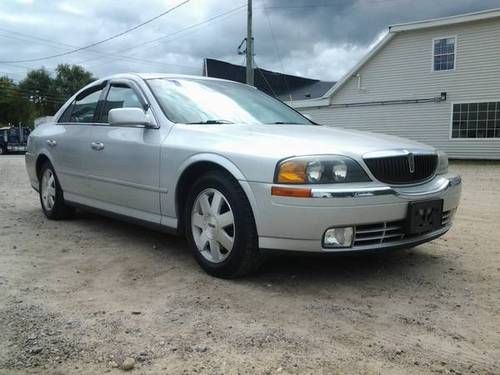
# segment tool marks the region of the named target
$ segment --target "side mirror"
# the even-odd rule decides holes
[[[110,125],[119,126],[143,126],[149,128],[157,128],[157,126],[152,122],[147,114],[142,109],[138,108],[116,108],[110,110],[108,114],[108,121]]]

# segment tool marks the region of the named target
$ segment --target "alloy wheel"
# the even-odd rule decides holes
[[[56,195],[56,186],[55,177],[53,173],[50,169],[46,169],[43,174],[41,184],[41,192],[42,200],[44,207],[47,211],[51,211],[55,205]]]
[[[221,263],[229,256],[233,248],[235,236],[235,228],[234,215],[231,207],[228,201],[221,192],[213,188],[209,188],[202,191],[197,197],[194,203],[191,214],[191,228],[194,240],[198,250],[203,256],[207,260],[214,263]]]

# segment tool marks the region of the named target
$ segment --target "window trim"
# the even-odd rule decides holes
[[[457,67],[457,60],[458,44],[458,40],[457,35],[449,35],[447,36],[441,36],[432,38],[431,55],[431,72],[435,73],[450,72],[455,72]],[[434,66],[435,50],[435,42],[436,40],[440,40],[443,39],[454,39],[454,65],[453,69],[439,70],[435,70]]]
[[[453,141],[464,142],[462,141],[471,142],[481,142],[485,141],[490,142],[500,142],[500,137],[496,137],[490,138],[486,137],[482,138],[452,138],[453,124],[453,108],[455,104],[460,104],[483,103],[496,102],[500,103],[500,97],[498,98],[488,98],[476,100],[464,100],[451,102],[450,114],[449,137],[449,141]]]

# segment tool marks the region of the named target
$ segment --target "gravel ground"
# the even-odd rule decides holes
[[[29,186],[22,157],[2,156],[0,165],[0,373],[122,373],[124,364],[136,374],[176,373],[369,373],[399,374],[406,373],[500,374],[500,163],[453,163],[451,168],[464,176],[464,195],[454,228],[443,238],[411,250],[376,256],[336,257],[284,257],[270,259],[260,274],[234,281],[217,280],[203,273],[189,254],[184,240],[87,213],[80,213],[75,220],[60,222],[49,221],[42,215],[36,193]]]

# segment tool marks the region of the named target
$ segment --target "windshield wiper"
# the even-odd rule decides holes
[[[185,124],[233,124],[233,122],[226,120],[206,120],[204,121],[189,122]]]
[[[277,122],[267,123],[268,125],[277,124],[275,125],[282,124],[299,125],[307,125],[307,124],[295,122],[291,122],[275,121]]]

